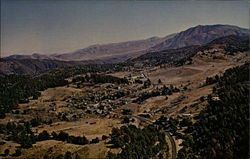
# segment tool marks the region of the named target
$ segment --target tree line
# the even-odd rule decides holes
[[[10,122],[9,122],[5,125],[0,125],[0,134],[2,134],[6,135],[6,140],[11,141],[13,141],[20,144],[21,148],[29,148],[38,141],[53,140],[64,141],[68,143],[80,145],[84,145],[89,144],[98,143],[100,139],[99,138],[95,138],[90,141],[83,135],[84,136],[73,136],[68,134],[68,133],[61,131],[57,133],[53,131],[51,134],[49,133],[45,130],[36,135],[35,134],[31,129],[32,125],[28,122],[27,122],[23,124],[17,124]],[[108,136],[104,136],[103,135],[102,140],[106,140]]]
[[[168,151],[168,147],[166,143],[165,136],[164,132],[161,131],[152,125],[150,125],[142,129],[138,128],[133,125],[128,125],[130,126],[122,126],[119,130],[118,128],[114,128],[112,129],[112,133],[110,135],[111,140],[110,143],[114,145],[112,146],[115,148],[121,148],[122,150],[120,153],[116,154],[109,152],[106,157],[108,159],[138,159],[140,158],[147,159],[158,156],[158,158],[163,158],[163,153]]]
[[[0,118],[4,118],[6,113],[10,112],[13,108],[14,109],[18,108],[18,104],[21,103],[25,103],[29,102],[29,98],[36,99],[41,95],[40,91],[42,91],[48,88],[66,85],[68,83],[64,78],[53,75],[44,75],[36,79],[32,78],[31,76],[21,75],[10,75],[2,78],[0,78],[0,100],[1,98],[0,105]]]
[[[184,134],[179,134],[179,138],[183,139],[182,148],[178,153],[178,158],[181,159],[225,159],[234,159],[236,158],[245,159],[249,158],[249,87],[249,63],[244,64],[244,65],[226,70],[222,77],[216,77],[216,85],[213,90],[212,94],[208,96],[208,104],[205,109],[195,118],[196,122],[189,122],[186,129],[184,130]],[[213,97],[217,97],[216,101]]]
[[[109,83],[124,84],[128,84],[128,80],[123,78],[115,77],[110,75],[100,74],[89,74],[91,75],[80,76],[73,78],[72,81],[73,83],[80,82],[80,83],[89,82],[96,84],[103,83]]]
[[[166,96],[167,98],[167,95],[172,95],[172,94],[180,91],[180,90],[172,85],[169,86],[171,87],[167,87],[166,85],[163,85],[163,87],[159,89],[154,90],[150,92],[144,92],[141,94],[140,94],[138,98],[137,98],[132,102],[137,103],[139,104],[152,97],[161,96]]]

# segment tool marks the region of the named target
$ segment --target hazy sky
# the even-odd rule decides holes
[[[60,53],[69,52],[89,46],[89,45],[143,39],[155,36],[163,37],[169,34],[181,31],[193,26],[208,24],[227,24],[236,25],[242,27],[249,28],[249,1],[187,1],[160,1],[156,2],[150,1],[101,1],[65,0],[1,0],[1,52],[3,57],[12,54],[24,54],[41,53],[45,54],[52,53]]]

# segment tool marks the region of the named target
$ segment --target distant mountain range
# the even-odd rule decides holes
[[[95,60],[100,59],[105,61],[118,62],[123,61],[128,58],[132,56],[134,56],[145,53],[145,51],[158,44],[172,37],[176,34],[172,34],[163,38],[156,37],[152,37],[144,40],[130,41],[118,43],[114,43],[101,45],[93,45],[83,49],[77,50],[71,53],[58,54],[46,55],[39,54],[25,55],[12,55],[5,58],[6,59],[47,59],[51,60],[70,61],[78,61]]]
[[[149,39],[116,43],[107,44],[101,45],[93,45],[86,48],[82,49],[69,53],[60,54],[44,55],[40,54],[26,55],[13,55],[0,59],[1,66],[0,71],[2,74],[19,73],[21,74],[32,73],[54,68],[70,66],[82,64],[95,63],[112,63],[123,62],[129,59],[133,59],[149,52],[157,52],[169,49],[173,49],[196,45],[198,46],[203,45],[212,41],[218,38],[223,37],[230,35],[241,36],[250,36],[250,30],[230,25],[198,25],[198,26],[190,28],[184,31],[166,36],[162,38],[156,37],[149,38]]]
[[[234,53],[248,51],[249,49],[249,36],[245,36],[229,35],[230,36],[221,37],[201,46],[199,45],[195,45],[174,49],[168,49],[154,52],[150,52],[142,55],[138,57],[129,59],[127,62],[131,64],[134,64],[141,63],[145,65],[152,65],[150,66],[165,64],[175,66],[179,66],[185,64],[189,64],[193,61],[192,60],[191,58],[199,52],[203,51],[214,50],[220,50],[219,52],[229,55],[233,55]]]
[[[149,51],[159,51],[169,49],[179,48],[187,46],[196,45],[202,45],[207,43],[217,38],[225,36],[232,35],[243,36],[250,33],[250,30],[242,28],[236,26],[226,25],[198,25],[198,26],[190,28],[186,30],[179,33],[173,34],[167,36],[162,38],[156,37],[149,38],[144,40],[130,41],[118,43],[114,43],[101,45],[93,45],[86,48],[82,49],[69,53],[48,55],[37,54],[29,55],[13,55],[5,58],[10,59],[45,59],[67,61],[76,61],[91,60],[95,60],[99,59],[107,61],[111,61],[116,60],[114,62],[123,61],[133,56],[140,55]]]
[[[60,54],[53,57],[58,58],[64,60],[80,61],[85,60],[92,60],[101,59],[107,61],[112,61],[116,59],[121,59],[115,62],[119,62],[125,59],[130,58],[128,57],[139,55],[145,53],[145,51],[158,44],[168,39],[172,38],[175,34],[173,34],[163,38],[155,37],[143,40],[131,41],[123,42],[119,43],[115,43],[100,45],[95,45],[79,50],[76,51],[72,53]]]

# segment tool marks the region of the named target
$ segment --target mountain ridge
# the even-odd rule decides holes
[[[195,45],[200,46],[207,44],[215,39],[214,38],[218,39],[227,36],[233,35],[237,37],[246,36],[250,36],[250,30],[242,28],[236,26],[224,25],[218,25],[202,26],[200,25],[195,27],[190,28],[182,32],[176,34],[172,34],[163,38],[156,37],[152,37],[145,40],[133,41],[129,41],[121,43],[116,43],[101,45],[93,45],[89,47],[77,51],[72,53],[64,54],[43,55],[39,54],[25,55],[12,55],[8,57],[1,58],[0,63],[1,64],[0,71],[0,75],[5,75],[14,73],[21,74],[31,74],[50,69],[73,66],[77,65],[94,64],[113,63],[117,63],[126,62],[132,59],[135,59],[149,53],[166,52],[163,50],[175,49],[180,47],[183,48]],[[176,51],[169,51],[175,55]],[[107,53],[103,54],[103,49],[105,52],[105,48]],[[116,52],[118,48],[121,52]],[[74,54],[74,58],[72,58],[72,54]],[[180,55],[186,56],[184,53]],[[148,46],[148,41],[151,44]],[[231,51],[235,48],[230,48]],[[155,45],[152,47],[148,47],[152,45]],[[111,46],[114,48],[107,48]],[[189,39],[194,39],[193,41]],[[231,39],[234,41],[236,39]],[[177,58],[179,56],[174,56]],[[123,47],[123,49],[119,48]]]
[[[229,25],[215,24],[217,25],[198,25],[187,29],[178,33],[174,33],[163,37],[156,37],[154,36],[150,38],[141,40],[136,40],[121,42],[105,44],[97,44],[88,46],[88,47],[71,52],[67,53],[46,55],[41,54],[23,55],[12,55],[4,58],[11,59],[28,59],[26,58],[35,59],[46,59],[64,61],[76,61],[97,60],[101,59],[111,63],[125,61],[131,57],[138,56],[151,51],[159,51],[169,49],[179,48],[187,46],[196,45],[202,45],[207,43],[217,38],[225,36],[232,35],[243,36],[250,33],[250,29],[242,28],[237,26]]]
[[[228,55],[234,55],[238,52],[242,52],[249,51],[249,36],[244,36],[228,35],[230,36],[221,37],[214,40],[206,44],[199,46],[201,45],[195,45],[174,49],[169,49],[160,51],[152,52],[147,53],[135,58],[127,60],[129,61],[126,61],[133,64],[138,63],[142,63],[145,65],[151,65],[149,66],[165,64],[172,66],[180,66],[184,64],[190,64],[192,61],[191,57],[192,58],[193,56],[202,52],[210,52],[210,50],[212,50],[211,54],[215,55],[223,53],[223,54]]]
[[[249,29],[243,28],[237,26],[229,25],[215,24],[217,25],[198,25],[194,27],[192,27],[177,34],[173,38],[169,39],[168,39],[160,44],[157,45],[153,47],[152,46],[152,50],[157,51],[159,51],[167,49],[172,49],[179,48],[187,46],[196,45],[202,45],[212,41],[213,40],[222,37],[230,35],[234,35],[241,36],[249,35],[250,31]]]

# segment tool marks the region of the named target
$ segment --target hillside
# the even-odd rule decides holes
[[[210,53],[214,55],[214,58],[220,58],[216,55],[219,55],[221,53],[228,54],[226,55],[231,55],[234,53],[248,51],[249,49],[249,37],[247,36],[243,36],[229,35],[229,36],[218,38],[207,44],[202,46],[192,46],[176,49],[169,49],[161,51],[147,53],[136,58],[132,59],[128,61],[134,64],[138,63],[142,63],[145,65],[158,65],[162,64],[180,66],[178,65],[189,64],[193,61],[191,59],[194,55],[199,54],[202,52],[205,54],[204,52],[212,52]]]
[[[115,58],[121,59],[118,61],[123,61],[129,57],[139,55],[145,53],[145,51],[153,46],[162,42],[163,41],[168,39],[172,37],[174,35],[170,35],[163,38],[155,37],[143,40],[131,41],[118,43],[114,43],[101,45],[93,45],[83,49],[81,49],[71,53],[62,54],[54,56],[54,57],[59,58],[65,60],[71,60],[76,61],[85,60],[102,59],[111,60]]]
[[[216,85],[213,89],[213,93],[208,96],[208,103],[205,109],[195,117],[196,121],[194,122],[185,122],[189,124],[180,126],[184,133],[178,133],[178,138],[183,139],[182,148],[178,154],[178,159],[195,158],[207,159],[228,158],[228,159],[235,158],[249,158],[249,84],[249,62],[239,67],[236,67],[226,70],[223,76],[214,78],[214,82]]]
[[[94,63],[101,63],[101,61],[64,61],[45,59],[0,59],[0,66],[1,64],[0,71],[0,76],[2,76],[12,74],[32,74],[37,73],[48,70],[57,68],[74,66],[77,65],[89,64]]]
[[[235,26],[229,25],[200,25],[193,27],[179,33],[174,36],[173,38],[165,40],[164,42],[153,47],[152,48],[153,51],[157,51],[169,49],[179,48],[187,46],[196,45],[203,45],[215,39],[226,36],[231,35],[242,36],[249,35],[250,31],[249,29],[246,29]]]

